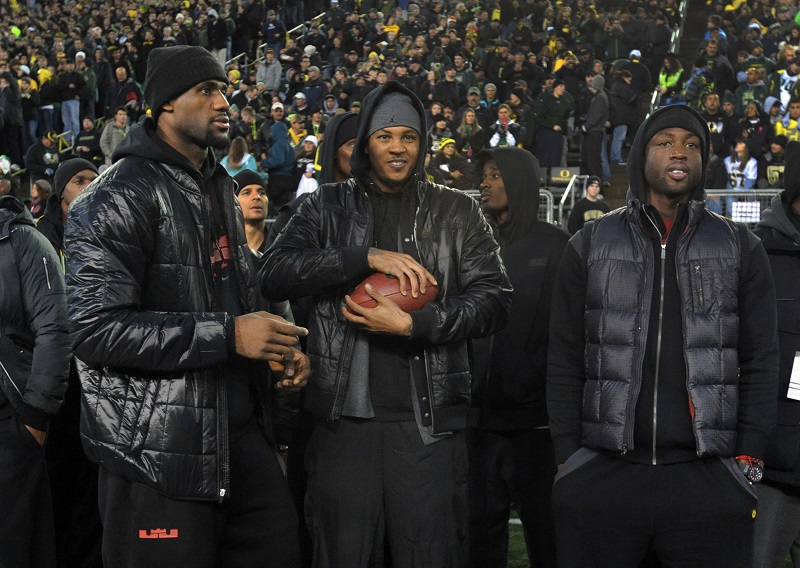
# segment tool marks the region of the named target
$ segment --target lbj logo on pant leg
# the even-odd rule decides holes
[[[139,539],[165,539],[178,538],[179,529],[139,529]]]

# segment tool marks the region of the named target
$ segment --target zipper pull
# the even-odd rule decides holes
[[[662,244],[661,247],[661,260],[665,260],[666,254],[666,244]]]

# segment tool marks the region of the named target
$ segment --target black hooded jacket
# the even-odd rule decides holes
[[[382,97],[397,90],[410,97],[423,125],[424,109],[416,96],[393,80],[369,94],[362,103],[357,140],[350,162],[354,178],[338,184],[325,184],[304,201],[261,262],[262,291],[275,300],[314,295],[315,305],[309,324],[308,353],[315,371],[307,387],[305,405],[314,415],[337,421],[342,415],[370,418],[374,415],[368,390],[369,349],[367,336],[342,316],[343,297],[371,272],[366,258],[373,236],[370,159],[366,152],[370,119]],[[463,193],[427,182],[423,171],[425,154],[424,147],[418,154],[409,188],[404,194],[404,212],[398,237],[403,252],[413,256],[434,275],[440,285],[438,299],[412,314],[413,327],[408,350],[420,413],[418,425],[427,434],[440,434],[464,428],[470,397],[470,371],[466,340],[498,331],[507,323],[511,288],[494,239],[477,203]]]
[[[475,376],[473,380],[473,407],[480,410],[478,426],[487,429],[525,429],[547,426],[545,391],[550,308],[553,286],[558,265],[568,240],[568,235],[554,226],[538,219],[539,202],[538,161],[529,151],[518,148],[501,148],[481,152],[477,158],[477,170],[481,171],[486,161],[494,160],[501,172],[508,200],[509,217],[501,225],[490,215],[501,250],[501,255],[513,287],[509,325],[491,337],[474,341]]]
[[[582,446],[608,451],[637,463],[659,464],[686,461],[705,455],[730,456],[743,454],[763,459],[767,435],[774,424],[778,360],[774,288],[765,251],[756,236],[706,209],[704,187],[708,150],[708,128],[696,112],[679,104],[656,111],[638,131],[628,161],[629,188],[626,207],[608,213],[572,237],[559,268],[552,307],[547,393],[548,409],[558,464]],[[649,190],[645,180],[646,146],[654,134],[667,127],[682,127],[698,134],[702,144],[702,172],[687,205],[680,205],[669,235],[659,213],[648,201]],[[591,233],[591,247],[583,243]]]
[[[793,213],[785,192],[772,199],[771,206],[764,211],[755,232],[761,238],[769,258],[775,283],[778,311],[778,330],[780,346],[780,360],[779,383],[777,396],[778,404],[777,426],[770,436],[764,459],[766,466],[764,472],[766,482],[790,487],[795,494],[800,494],[800,401],[788,397],[791,375],[796,363],[795,357],[800,348],[800,292],[797,285],[800,274],[800,217]],[[794,184],[800,184],[800,180],[793,176]],[[798,142],[791,142],[789,148]]]
[[[71,334],[83,390],[81,436],[88,456],[114,473],[146,485],[172,498],[223,500],[230,490],[228,437],[230,388],[228,381],[235,355],[233,315],[220,307],[211,268],[212,224],[207,197],[215,193],[227,232],[234,287],[243,314],[258,310],[259,302],[253,264],[231,179],[210,153],[200,172],[188,159],[155,135],[155,124],[149,116],[133,128],[114,153],[114,164],[72,202],[64,234]],[[270,381],[253,379],[250,384],[257,404],[256,418],[269,440],[273,440],[268,412]],[[266,366],[251,361],[251,376],[269,376]]]
[[[39,430],[46,430],[49,417],[55,415],[61,405],[66,388],[71,354],[67,324],[66,296],[63,275],[57,258],[49,243],[34,227],[34,220],[25,205],[13,196],[2,196],[0,200],[0,311],[0,415],[13,408],[24,424]]]

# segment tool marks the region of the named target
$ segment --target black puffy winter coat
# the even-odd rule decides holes
[[[200,173],[185,158],[155,137],[151,118],[134,128],[114,153],[116,162],[71,204],[65,232],[70,328],[83,390],[81,436],[87,455],[114,473],[145,484],[172,498],[223,499],[229,490],[226,387],[222,366],[235,350],[232,316],[216,308],[210,261],[211,221],[203,189],[216,192],[224,213],[240,303],[244,312],[256,311],[258,293],[252,271],[252,254],[248,248],[230,176],[209,158]],[[269,392],[260,392],[262,422],[267,425],[264,402]]]
[[[48,241],[36,230],[33,219],[25,205],[13,196],[3,196],[0,201],[0,408],[7,400],[16,411],[23,423],[39,430],[46,430],[48,418],[56,413],[61,405],[66,388],[71,354],[67,324],[66,297],[63,276],[57,256]]]

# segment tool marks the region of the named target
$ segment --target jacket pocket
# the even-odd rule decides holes
[[[734,458],[727,458],[719,457],[725,467],[741,488],[755,500],[757,501],[757,494],[753,486],[741,471],[738,464]]]
[[[559,480],[582,467],[599,455],[599,452],[584,446],[568,457],[562,467],[557,473],[554,479],[554,484],[558,482]]]

